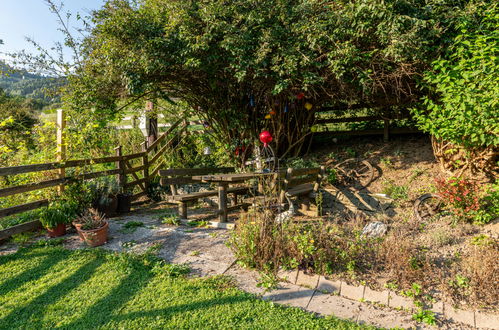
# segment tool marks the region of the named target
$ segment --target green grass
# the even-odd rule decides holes
[[[296,308],[287,308],[258,299],[235,288],[228,277],[215,277],[200,279],[188,279],[183,277],[184,267],[164,264],[152,255],[134,256],[127,254],[109,253],[99,249],[70,251],[59,247],[24,248],[14,254],[0,257],[0,329],[26,329],[59,328],[71,329],[116,328],[138,329],[151,328],[242,328],[346,329],[363,328],[352,323],[332,318],[320,318]]]

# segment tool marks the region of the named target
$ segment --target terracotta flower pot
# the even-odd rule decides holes
[[[94,247],[102,245],[106,243],[107,242],[108,234],[108,222],[104,222],[106,223],[101,227],[97,229],[87,230],[82,229],[81,226],[78,230],[79,233],[83,239],[89,246]]]
[[[53,228],[47,228],[48,233],[51,238],[58,237],[62,236],[66,234],[66,225],[63,223],[60,224]]]
[[[83,241],[84,239],[83,235],[81,234],[81,230],[82,224],[73,222],[72,224],[75,228],[81,240]]]

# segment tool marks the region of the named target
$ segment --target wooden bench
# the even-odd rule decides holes
[[[219,195],[217,190],[209,191],[197,192],[185,194],[177,194],[177,186],[191,184],[200,182],[192,179],[193,176],[216,174],[229,173],[235,172],[235,169],[231,167],[226,167],[224,168],[206,168],[184,169],[180,168],[174,169],[159,170],[159,174],[161,178],[160,184],[164,187],[169,186],[172,194],[166,200],[171,203],[178,204],[179,210],[179,215],[181,219],[187,219],[187,206],[189,202],[197,201],[202,198]],[[244,186],[227,188],[227,194],[233,194],[232,205],[236,205],[238,200],[238,196],[247,194],[250,187]]]
[[[319,191],[322,179],[325,177],[325,166],[314,168],[309,168],[297,169],[289,168],[286,172],[280,195],[280,202],[285,203],[285,196],[292,197],[305,196],[309,198],[315,199]],[[317,215],[319,215],[319,210],[318,208]]]

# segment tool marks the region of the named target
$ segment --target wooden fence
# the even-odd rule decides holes
[[[77,180],[86,180],[106,176],[117,175],[119,187],[126,189],[132,189],[138,186],[140,191],[132,196],[133,201],[147,195],[148,184],[164,164],[165,159],[161,157],[172,145],[174,141],[178,139],[180,133],[173,134],[176,128],[180,126],[182,119],[172,125],[151,144],[143,143],[141,152],[122,156],[122,147],[115,148],[116,155],[106,157],[90,159],[74,160],[0,168],[0,176],[8,176],[45,171],[58,170],[58,178],[4,188],[0,188],[0,198],[47,188],[66,185]],[[0,210],[0,219],[9,216],[40,208],[49,205],[47,198],[6,208]],[[84,166],[90,166],[97,164],[114,164],[115,168],[101,171],[86,173],[73,176],[66,176],[64,171],[59,170]],[[41,223],[37,220],[22,224],[0,231],[0,240],[7,238],[15,234],[39,228]],[[184,125],[181,132],[188,128]],[[131,176],[131,181],[127,180]]]

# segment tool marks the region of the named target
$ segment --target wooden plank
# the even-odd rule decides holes
[[[182,119],[180,119],[171,126],[170,126],[168,130],[166,131],[148,147],[146,151],[149,152],[155,149],[166,137],[168,135],[182,122]]]
[[[127,165],[129,165],[129,168],[124,171],[125,174],[130,174],[138,172],[144,170],[145,166],[143,165],[136,167],[131,167],[131,165],[127,160]]]
[[[64,184],[67,180],[67,178],[61,178],[59,179],[55,179],[33,183],[22,185],[16,186],[0,189],[0,197],[4,197],[8,196],[22,193],[46,188],[60,185]]]
[[[141,192],[133,195],[132,196],[131,198],[133,202],[134,201],[140,198],[141,197],[147,196],[147,193],[145,192]]]
[[[228,209],[227,208],[227,191],[228,185],[225,183],[219,183],[218,190],[219,213],[219,215],[220,222],[227,222]]]
[[[147,178],[142,178],[144,179],[137,180],[130,182],[125,185],[125,188],[129,188],[139,184],[147,182]]]
[[[77,177],[71,177],[65,178],[69,180],[76,179],[81,179],[86,180],[95,178],[103,176],[107,176],[119,174],[120,173],[120,169],[114,169],[112,170],[107,170],[96,172],[88,173],[76,176]]]
[[[0,218],[32,210],[36,209],[40,207],[45,206],[49,204],[48,200],[44,199],[46,200],[41,200],[24,204],[11,207],[3,209],[0,209]]]
[[[190,169],[186,168],[181,168],[161,170],[160,169],[159,173],[161,177],[170,176],[186,176],[201,175],[205,175],[219,173],[228,173],[236,171],[233,167],[224,167],[222,168],[194,168]]]
[[[14,175],[19,174],[35,172],[42,171],[58,169],[62,168],[62,164],[55,162],[51,163],[35,164],[29,165],[25,165],[10,167],[6,167],[0,168],[0,176]]]
[[[97,172],[88,173],[79,175],[75,177],[68,177],[56,179],[49,180],[33,183],[11,187],[0,189],[0,197],[4,197],[31,191],[38,190],[59,185],[65,184],[75,179],[81,179],[85,180],[99,177],[104,176],[114,175],[120,172],[119,168],[114,170],[108,170]]]
[[[292,178],[288,184],[288,188],[293,187],[307,183],[312,183],[316,182],[317,176],[307,176],[303,178]]]
[[[314,133],[315,136],[356,136],[379,135],[384,135],[384,129],[379,129],[375,130],[370,130],[354,131],[356,130],[348,131],[319,131]],[[390,130],[390,134],[422,134],[425,132],[416,129],[406,128],[394,128]]]
[[[158,152],[149,160],[149,164],[153,163],[157,160],[158,160],[161,155],[163,155],[163,154],[166,150],[172,143],[176,138],[174,135],[168,142],[164,144]]]
[[[365,116],[361,117],[357,117],[337,118],[331,118],[317,119],[314,124],[318,124],[339,123],[354,122],[371,121],[384,120],[384,118],[380,116]]]
[[[146,192],[147,190],[145,184],[140,184],[140,186],[139,186],[143,192]],[[134,172],[131,173],[135,180],[140,180],[140,179],[136,173]],[[124,161],[124,163],[126,166],[131,167],[131,165],[129,161]],[[146,168],[144,166],[144,165],[140,167]]]
[[[241,203],[239,204],[233,205],[229,207],[227,207],[227,213],[238,209],[250,207],[253,204],[251,203]],[[217,210],[216,214],[219,215],[221,214],[221,211],[219,210]]]
[[[0,241],[1,241],[10,237],[13,235],[25,232],[36,230],[42,228],[41,222],[38,220],[34,220],[36,221],[32,221],[13,226],[4,230],[0,230]]]
[[[162,179],[161,177],[161,184],[165,186],[170,185],[182,185],[196,183],[200,182],[197,180],[193,180],[192,177],[184,177],[168,178],[163,177]]]
[[[305,168],[293,169],[293,176],[297,177],[299,176],[316,174],[320,173],[320,167],[316,167],[318,168]]]
[[[139,158],[144,156],[145,152],[138,152],[140,153],[136,153],[123,156],[123,160],[129,160]]]
[[[163,166],[165,162],[165,160],[161,160],[149,175],[149,178],[153,178],[152,177],[156,176],[159,171],[162,165]]]

